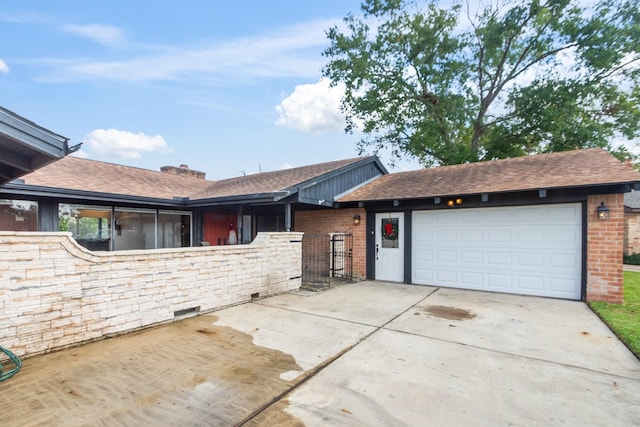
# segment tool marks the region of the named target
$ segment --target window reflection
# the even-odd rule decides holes
[[[0,199],[0,231],[38,231],[38,203],[34,201],[16,200]]]
[[[160,211],[158,218],[158,226],[157,230],[158,238],[158,248],[166,248],[187,247],[191,246],[191,217],[189,213],[183,212]]]
[[[114,218],[115,230],[114,236],[115,250],[150,249],[155,248],[155,211],[151,210],[138,210],[116,209]]]
[[[59,212],[58,227],[59,231],[66,231],[71,232],[75,240],[81,245],[91,250],[99,250],[106,251],[110,250],[111,234],[111,207],[68,204],[59,204]]]

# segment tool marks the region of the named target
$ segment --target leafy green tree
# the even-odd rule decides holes
[[[323,53],[329,60],[322,73],[334,83],[345,86],[342,108],[347,117],[347,133],[359,127],[364,133],[359,145],[360,150],[390,148],[396,157],[414,156],[425,166],[444,165],[580,148],[601,147],[616,151],[619,156],[629,156],[627,149],[615,150],[612,144],[613,139],[632,140],[640,136],[640,16],[638,0],[604,0],[588,9],[571,0],[534,0],[457,4],[448,8],[415,0],[363,0],[360,15],[348,14],[343,25],[331,28],[327,34],[331,44]]]

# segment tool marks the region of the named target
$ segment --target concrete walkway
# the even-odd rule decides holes
[[[623,270],[627,271],[640,272],[640,265],[623,264]]]
[[[2,425],[190,425],[424,426],[538,426],[542,425],[637,426],[640,419],[640,362],[583,303],[579,302],[375,282],[363,282],[316,293],[302,291],[268,298],[173,324],[27,360],[22,372],[0,385],[0,404]]]

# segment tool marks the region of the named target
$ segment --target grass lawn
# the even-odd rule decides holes
[[[624,271],[624,295],[625,305],[619,305],[601,302],[593,302],[589,303],[590,306],[629,347],[640,358],[640,272]]]

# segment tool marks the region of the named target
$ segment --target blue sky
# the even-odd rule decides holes
[[[0,19],[0,105],[70,139],[71,144],[83,142],[81,157],[157,170],[162,166],[184,164],[207,173],[207,179],[218,179],[357,156],[357,135],[345,135],[343,120],[336,109],[341,92],[329,89],[320,72],[327,59],[320,54],[328,44],[325,32],[350,12],[358,13],[360,0],[327,0],[311,2],[297,0],[251,1],[93,1],[45,0],[12,2],[1,0]],[[417,162],[401,162],[396,170],[417,169]],[[382,152],[381,158],[388,167],[388,157]]]

